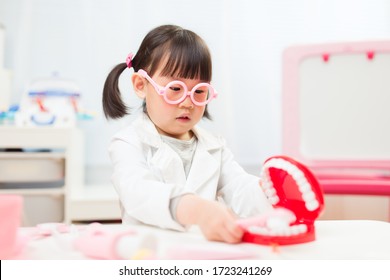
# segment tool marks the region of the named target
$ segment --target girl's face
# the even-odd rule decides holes
[[[185,100],[178,104],[170,104],[166,103],[163,97],[157,93],[153,85],[146,81],[145,89],[145,97],[148,114],[160,134],[183,140],[189,140],[193,136],[192,129],[202,118],[205,110],[205,106],[196,106],[188,95]],[[189,91],[196,85],[204,81],[192,79],[186,79],[175,77],[160,76],[160,69],[151,78],[159,85],[164,86],[174,80],[181,81],[185,83]]]

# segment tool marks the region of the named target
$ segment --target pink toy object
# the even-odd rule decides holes
[[[286,245],[303,243],[315,240],[315,229],[314,222],[324,209],[324,203],[323,192],[316,178],[306,166],[286,156],[275,156],[266,160],[263,167],[261,176],[262,180],[262,187],[270,203],[274,206],[273,210],[260,216],[238,221],[238,223],[245,231],[242,241],[266,245]]]
[[[18,234],[18,229],[20,225],[21,213],[22,208],[23,204],[23,197],[16,195],[0,195],[0,259],[7,259],[12,258],[18,254],[22,249],[25,243],[23,239]]]
[[[98,223],[92,223],[85,229],[81,236],[77,238],[74,242],[74,246],[76,250],[80,251],[86,256],[90,258],[99,259],[118,260],[123,258],[119,253],[117,247],[119,241],[122,237],[135,234],[133,231],[127,230],[128,231],[114,232],[109,230],[102,225]]]
[[[44,237],[51,236],[55,234],[56,233],[69,233],[70,231],[70,226],[66,224],[62,223],[41,223],[36,226],[36,231],[34,231],[35,235],[35,236]]]

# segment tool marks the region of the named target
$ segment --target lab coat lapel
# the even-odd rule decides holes
[[[191,169],[188,175],[186,187],[192,190],[197,190],[204,187],[209,183],[211,183],[212,179],[214,178],[218,171],[219,166],[215,158],[211,155],[209,151],[202,146],[200,146],[196,151],[192,162]]]
[[[217,141],[215,137],[210,135],[204,130],[198,127],[193,130],[198,140],[198,146],[194,155],[192,163],[190,172],[187,179],[187,186],[189,189],[196,190],[204,187],[208,184],[212,183],[212,180],[216,178],[219,171],[220,164],[217,162],[217,158],[215,154],[221,151],[221,144]]]
[[[151,165],[157,167],[161,172],[160,176],[162,177],[165,183],[169,183],[176,184],[185,185],[186,181],[186,178],[184,170],[182,161],[175,151],[173,151],[167,144],[162,144],[160,147],[152,157],[151,160]]]

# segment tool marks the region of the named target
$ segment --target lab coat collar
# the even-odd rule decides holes
[[[143,113],[134,121],[135,128],[142,142],[147,144],[156,148],[160,148],[163,143],[161,137],[156,128],[154,124],[150,119],[147,114]],[[208,132],[199,126],[195,126],[192,131],[193,131],[198,140],[198,144],[204,149],[208,151],[222,148],[222,141],[217,137]]]

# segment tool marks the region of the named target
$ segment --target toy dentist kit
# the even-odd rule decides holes
[[[74,82],[56,77],[38,80],[32,83],[29,88],[24,94],[21,101],[19,110],[15,115],[15,124],[18,126],[42,126],[65,127],[71,127],[75,126],[77,120],[90,119],[91,115],[82,108],[80,102],[80,89]]]

